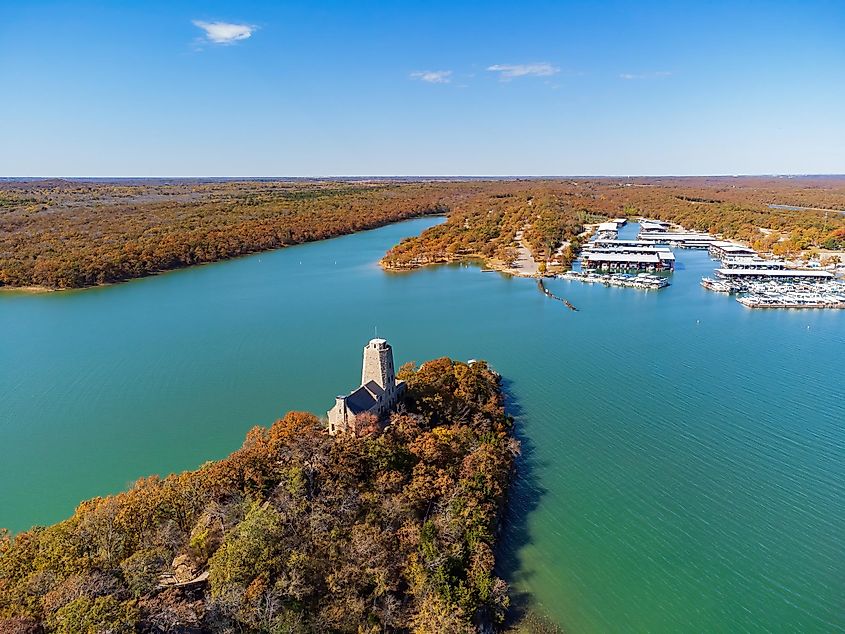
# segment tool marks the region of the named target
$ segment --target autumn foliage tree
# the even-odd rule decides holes
[[[401,412],[357,435],[328,437],[321,421],[309,413],[292,412],[268,429],[251,429],[242,448],[223,460],[206,464],[197,471],[140,480],[127,492],[81,503],[72,517],[51,527],[38,527],[15,536],[0,535],[0,631],[111,632],[211,631],[228,632],[470,632],[499,624],[508,606],[507,585],[494,574],[496,533],[518,444],[512,437],[512,421],[505,415],[499,379],[484,363],[465,364],[441,358],[417,368],[406,366],[398,374],[408,385]]]
[[[770,178],[766,177],[492,180],[409,182],[392,180],[354,181],[158,181],[96,182],[52,180],[0,182],[0,285],[74,288],[119,281],[373,228],[424,214],[448,214],[448,221],[396,245],[383,258],[385,268],[400,269],[472,259],[508,264],[515,260],[518,231],[536,259],[566,265],[576,256],[583,225],[609,217],[644,215],[758,244],[761,248],[796,252],[808,248],[845,249],[845,177]]]

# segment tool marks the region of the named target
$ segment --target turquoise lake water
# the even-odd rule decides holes
[[[0,294],[0,524],[15,531],[67,517],[81,499],[118,491],[140,476],[192,468],[237,449],[251,425],[267,425],[290,408],[322,413],[360,378],[360,351],[375,329],[393,344],[398,363],[447,355],[461,359],[486,358],[503,374],[525,449],[504,535],[502,566],[518,596],[572,632],[845,632],[845,311],[752,311],[697,284],[715,266],[702,251],[677,251],[679,266],[668,289],[657,292],[605,288],[552,279],[547,286],[581,309],[576,313],[538,293],[533,281],[480,272],[477,267],[445,266],[404,274],[384,274],[376,262],[389,246],[441,220],[430,218],[100,289],[42,295]]]

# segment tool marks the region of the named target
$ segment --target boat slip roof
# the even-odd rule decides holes
[[[597,238],[596,240],[589,242],[584,246],[591,245],[603,245],[616,246],[647,247],[654,248],[654,245],[650,242],[635,240]]]
[[[664,246],[638,246],[616,245],[592,246],[585,245],[584,250],[591,252],[599,252],[608,253],[612,252],[629,253],[635,253],[639,252],[644,253],[671,253],[670,247]]]
[[[658,263],[661,258],[657,253],[615,253],[589,252],[584,254],[585,258],[591,261],[622,262],[651,263]]]
[[[756,266],[777,267],[785,267],[785,262],[781,260],[769,259],[761,258],[757,256],[730,256],[722,259],[722,264],[729,264],[742,265],[737,268],[752,268]]]
[[[603,222],[598,225],[597,230],[602,232],[609,231],[617,231],[618,227],[617,222]]]
[[[713,245],[727,253],[742,253],[755,254],[754,250],[747,247],[735,245]]]
[[[641,240],[681,241],[692,241],[711,242],[715,239],[708,234],[694,233],[681,233],[659,232],[645,232],[641,231],[638,237]]]
[[[834,278],[833,274],[827,271],[790,269],[733,269],[721,268],[716,270],[717,274],[728,277],[758,277],[762,276],[775,278],[802,277],[808,278],[829,279]]]

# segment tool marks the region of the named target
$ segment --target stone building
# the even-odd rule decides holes
[[[386,340],[377,338],[369,341],[363,350],[363,362],[361,384],[358,388],[345,396],[337,396],[335,405],[327,412],[329,427],[329,433],[333,435],[348,432],[357,433],[357,420],[366,413],[380,418],[395,407],[404,389],[404,382],[396,381],[392,348]]]

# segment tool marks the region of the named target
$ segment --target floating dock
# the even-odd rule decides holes
[[[602,249],[628,247],[633,248],[660,248],[652,242],[636,240],[605,238],[597,238],[584,244],[582,249]]]
[[[832,281],[835,277],[831,272],[822,270],[788,269],[764,269],[720,268],[715,270],[716,276],[724,280],[743,281],[774,281],[797,282],[817,282]]]
[[[753,249],[728,241],[714,241],[709,245],[708,250],[711,256],[717,259],[722,259],[732,257],[754,257],[758,255]]]
[[[736,301],[749,308],[780,308],[803,309],[815,308],[832,309],[845,309],[845,285],[842,292],[816,292],[808,290],[768,291],[754,292],[738,297]]]
[[[641,231],[652,232],[666,232],[668,229],[668,227],[662,224],[657,223],[649,221],[644,221],[640,223]]]
[[[592,250],[582,253],[582,267],[608,271],[626,271],[630,270],[651,271],[674,270],[675,256],[668,250],[660,250],[654,249],[650,251],[645,249],[638,249],[634,251],[622,252],[609,252]]]
[[[730,294],[739,292],[739,289],[734,285],[728,282],[728,281],[712,279],[713,278],[703,277],[700,283],[702,287],[712,291]]]
[[[721,259],[721,267],[715,270],[716,279],[705,277],[701,279],[701,286],[711,291],[737,295],[736,300],[746,308],[788,308],[793,309],[816,308],[845,308],[845,283],[838,282],[831,271],[788,268],[783,260],[762,258],[752,250],[729,243],[713,243],[710,249],[711,254]]]
[[[591,272],[570,271],[559,276],[562,279],[593,284],[596,283],[608,286],[635,288],[643,290],[658,290],[669,286],[670,284],[666,278],[646,273],[635,274],[602,274]]]
[[[738,256],[726,257],[721,260],[722,268],[737,269],[765,269],[780,270],[788,268],[785,261],[776,259],[766,259],[756,255],[752,256]]]
[[[710,235],[705,233],[688,232],[646,231],[641,230],[638,235],[638,240],[655,244],[666,244],[676,246],[680,248],[707,249],[717,239]]]

